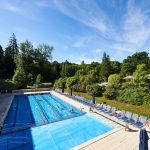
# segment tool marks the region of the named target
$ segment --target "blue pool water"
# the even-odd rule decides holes
[[[83,112],[69,104],[54,96],[55,95],[47,94],[35,94],[33,95],[23,95],[15,96],[7,116],[4,123],[3,128],[3,133],[10,132],[8,131],[14,130],[18,130],[19,128],[35,126],[44,125],[46,124],[64,120],[67,119],[79,116],[84,114],[84,112]]]
[[[11,149],[24,150],[67,150],[72,148],[89,140],[105,133],[113,129],[113,127],[105,123],[90,115],[83,112],[58,98],[53,95],[47,94],[37,94],[35,95],[25,95],[15,96],[15,97],[11,106],[8,114],[4,123],[2,134],[0,136],[0,149],[3,150]],[[23,129],[24,125],[33,125]],[[11,130],[15,128],[17,130]],[[6,128],[8,131],[10,132],[6,132]]]
[[[72,148],[91,139],[103,134],[113,129],[113,127],[103,122],[88,114],[85,114],[85,115],[58,122],[37,127],[28,129],[14,133],[8,134],[9,135],[4,135],[0,137],[0,143],[6,141],[8,142],[7,147],[11,149],[24,150],[67,150]],[[6,149],[6,146],[1,146],[1,149],[4,150]],[[13,142],[17,143],[18,144],[13,144]]]

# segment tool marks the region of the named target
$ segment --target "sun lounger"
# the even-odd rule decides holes
[[[98,110],[102,109],[103,105],[104,104],[98,104],[95,108]]]
[[[104,103],[101,109],[98,110],[102,111],[105,111],[107,107],[106,103],[105,105]]]
[[[119,119],[124,117],[125,115],[125,111],[123,110],[117,114],[116,117]]]
[[[140,127],[144,126],[147,120],[147,117],[141,116],[140,116],[137,122],[133,124],[136,126],[140,128]]]
[[[129,122],[128,121],[131,119],[132,113],[127,111],[125,114],[125,116],[121,118],[121,120]]]
[[[131,117],[131,118],[128,122],[132,124],[136,124],[138,120],[138,116],[139,118],[138,114],[133,114]]]
[[[112,107],[110,111],[110,112],[107,113],[110,115],[115,115],[116,111],[116,107]]]
[[[111,106],[109,105],[107,105],[106,110],[104,110],[105,113],[109,113],[111,109]]]

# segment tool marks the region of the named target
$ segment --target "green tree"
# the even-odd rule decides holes
[[[113,74],[111,75],[110,75],[108,79],[108,83],[112,85],[119,86],[121,81],[120,75],[118,74]]]
[[[114,74],[119,74],[121,69],[121,63],[117,61],[111,61],[111,73]]]
[[[2,46],[0,44],[0,79],[6,78],[5,77],[5,72],[4,59],[4,52]]]
[[[91,84],[93,85],[89,85],[86,87],[86,91],[93,97],[93,102],[95,105],[95,96],[102,96],[102,87],[100,87],[100,86],[96,84]]]
[[[8,78],[12,78],[12,77],[14,74],[15,68],[16,68],[14,60],[11,53],[12,52],[11,47],[6,47],[5,50],[4,65],[6,70],[5,79]]]
[[[77,84],[77,79],[74,77],[69,77],[68,79],[67,77],[66,84],[68,89],[70,89],[70,94],[72,97],[72,89],[75,84]]]
[[[31,85],[34,83],[33,75],[30,73],[28,73],[27,78],[27,82],[30,86]]]
[[[139,84],[139,87],[141,84],[145,84],[147,79],[146,76],[148,74],[148,70],[146,65],[144,64],[141,64],[137,65],[137,68],[133,74],[134,80],[134,82]]]
[[[11,51],[11,55],[13,56],[11,56],[14,61],[17,56],[19,52],[17,41],[15,34],[13,33],[11,37],[10,38],[8,47],[10,47]]]
[[[38,85],[42,83],[43,82],[43,78],[41,74],[38,74],[36,80],[36,84]]]
[[[108,79],[109,74],[110,76],[111,70],[111,64],[110,60],[109,55],[108,55],[104,52],[102,60],[101,68],[101,72],[100,72],[104,81],[107,81]]]
[[[14,75],[12,80],[14,80],[12,81],[20,87],[24,86],[25,84],[26,86],[26,75],[23,68],[19,67],[21,68],[17,68]]]
[[[128,75],[132,75],[133,73],[136,69],[137,65],[141,64],[145,64],[150,71],[150,60],[147,52],[143,51],[144,52],[138,52],[132,55],[133,56],[128,56],[127,58],[123,60],[123,62],[121,66],[121,71],[120,73],[122,77],[124,77]]]
[[[64,90],[66,83],[66,78],[61,78],[63,77],[59,78],[60,79],[56,80],[54,86],[55,84],[55,88],[61,88],[62,90],[62,94],[64,91]]]

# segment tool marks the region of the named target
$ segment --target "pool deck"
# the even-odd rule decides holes
[[[11,104],[14,96],[12,95],[0,95],[0,128],[2,126],[5,118],[7,114]]]
[[[125,123],[112,116],[106,115],[105,113],[101,112],[95,110],[92,112],[89,111],[89,106],[87,106],[72,99],[67,97],[67,96],[60,94],[52,90],[51,93],[59,97],[65,101],[78,108],[81,109],[86,112],[89,113],[99,119],[102,120],[115,127],[113,130],[95,138],[88,141],[71,149],[74,150],[138,150],[139,144],[139,129],[134,127],[130,125],[131,131],[125,131],[124,127]],[[0,96],[0,125],[2,125],[4,120],[6,116],[12,101],[13,97],[14,94]],[[41,92],[26,92],[23,94],[42,93],[46,93],[46,91],[45,91]],[[150,146],[150,139],[149,141],[149,148]],[[150,138],[150,134],[149,132],[149,136]],[[47,91],[48,92],[50,92],[51,91]]]
[[[131,131],[125,131],[124,124],[125,126],[125,123],[117,119],[116,117],[107,115],[105,113],[101,112],[98,114],[96,110],[94,112],[90,112],[89,110],[89,106],[87,106],[78,102],[73,100],[73,99],[67,97],[54,91],[51,92],[51,93],[59,97],[65,101],[75,106],[75,107],[80,108],[89,113],[97,118],[106,122],[115,127],[116,127],[115,129],[111,131],[93,139],[80,145],[73,148],[71,149],[74,150],[138,150],[139,148],[139,129],[135,127],[130,125]],[[149,148],[150,146],[150,139],[149,141]],[[149,136],[150,138],[150,134],[149,132]]]

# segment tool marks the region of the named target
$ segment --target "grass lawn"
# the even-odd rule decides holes
[[[103,103],[104,102],[109,105],[114,106],[119,110],[123,110],[130,111],[134,113],[138,113],[137,114],[146,116],[150,118],[150,108],[146,108],[142,106],[138,106],[125,103],[114,100],[107,100],[106,98],[102,97],[96,97],[96,101],[99,103]],[[92,97],[87,93],[77,92],[73,92],[74,95],[79,95],[84,97],[88,99],[92,99]]]

